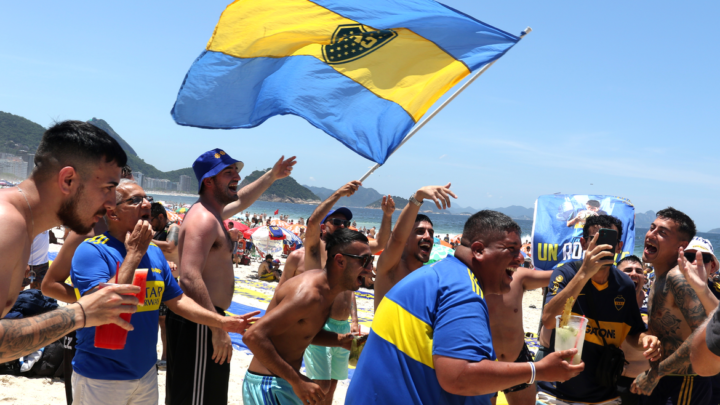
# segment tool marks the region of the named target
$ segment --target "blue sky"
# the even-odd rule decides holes
[[[671,205],[691,215],[702,232],[720,226],[716,209],[720,194],[720,182],[715,161],[719,145],[718,97],[720,86],[716,76],[720,58],[714,32],[720,2],[596,2],[562,1],[543,2],[448,0],[444,3],[515,35],[529,25],[535,30],[518,44],[365,182],[366,187],[406,197],[422,185],[452,183],[460,205],[478,208],[518,205],[531,207],[538,195],[558,192],[619,195],[630,199],[639,211],[658,210]],[[202,152],[219,146],[246,163],[246,171],[268,167],[282,155],[298,155],[298,163],[293,175],[300,183],[335,188],[362,175],[372,164],[301,119],[293,116],[275,117],[255,129],[224,131],[177,127],[169,113],[185,73],[204,47],[229,0],[202,1],[50,2],[4,2],[0,14],[0,109],[48,126],[55,120],[103,118],[147,161],[166,171],[188,166]]]

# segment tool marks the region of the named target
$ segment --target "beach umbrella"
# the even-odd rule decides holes
[[[270,229],[266,226],[261,226],[263,227],[254,228],[247,231],[244,234],[246,238],[250,238],[258,250],[264,254],[272,254],[273,256],[282,254],[283,248],[283,240],[279,239],[271,238],[271,234]]]
[[[440,243],[440,245],[447,247],[450,247],[451,249],[452,245],[450,243],[446,242],[443,240],[441,240]]]
[[[296,224],[291,224],[289,228],[286,228],[296,235],[298,235],[301,233],[301,229],[304,230],[306,230],[306,226],[295,223]]]
[[[426,264],[431,264],[441,260],[450,255],[454,255],[455,251],[451,248],[442,245],[434,244],[430,256],[430,260]]]
[[[279,228],[285,235],[285,241],[286,243],[290,242],[295,245],[297,249],[298,248],[302,247],[302,240],[291,231],[287,229],[283,228]]]
[[[281,228],[290,229],[288,228],[292,225],[287,222],[279,219],[272,219],[271,221],[271,225],[277,226]]]
[[[182,219],[179,215],[174,212],[170,210],[167,210],[166,213],[167,220],[171,222],[175,222],[179,224],[182,222]]]
[[[233,227],[241,232],[245,232],[250,228],[237,220],[228,219],[230,220],[225,220],[224,222],[226,229],[229,229],[229,223],[233,223]]]
[[[181,214],[187,213],[188,209],[187,207],[183,207],[179,209],[176,212],[176,213]]]
[[[251,239],[253,234],[257,231],[262,228],[267,228],[265,227],[257,227],[255,228],[249,229],[243,232],[243,237],[246,239]]]

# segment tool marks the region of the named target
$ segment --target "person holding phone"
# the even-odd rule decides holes
[[[553,351],[556,316],[561,314],[568,298],[572,297],[576,300],[572,309],[573,314],[589,318],[582,355],[585,368],[576,378],[567,383],[539,382],[538,387],[538,404],[621,404],[615,385],[606,387],[598,382],[597,370],[606,345],[618,347],[625,341],[636,350],[642,351],[647,360],[657,360],[660,356],[661,350],[657,337],[646,334],[647,327],[643,321],[637,304],[634,283],[613,265],[613,254],[622,252],[621,232],[623,223],[615,217],[607,215],[598,215],[587,218],[580,244],[585,252],[584,259],[560,264],[553,270],[542,317],[543,328],[540,339],[542,345],[536,357],[536,362]]]

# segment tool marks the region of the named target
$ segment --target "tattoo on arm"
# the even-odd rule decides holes
[[[668,285],[677,305],[681,311],[688,324],[693,331],[702,324],[706,317],[705,309],[699,299],[695,292],[683,276],[671,275],[668,278]]]
[[[658,369],[659,375],[664,376],[670,374],[692,374],[693,372],[690,357],[690,352],[693,334],[691,334],[689,338],[680,345],[678,349],[664,360],[659,363]]]
[[[172,226],[168,232],[167,241],[170,242],[174,243],[176,245],[178,244],[179,234],[179,227],[177,226]]]
[[[19,319],[0,320],[0,362],[4,362],[17,359],[41,348],[65,335],[75,329],[75,312],[72,308],[63,307],[34,317]]]

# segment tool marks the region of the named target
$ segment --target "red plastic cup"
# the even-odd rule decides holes
[[[134,274],[133,285],[140,286],[141,291],[135,295],[138,299],[138,305],[143,306],[145,301],[146,291],[146,285],[147,279],[148,269],[136,269]]]
[[[98,325],[95,329],[95,334],[94,347],[99,348],[115,350],[121,350],[125,347],[128,331],[115,324]],[[128,322],[131,320],[131,313],[120,313],[120,318]],[[117,284],[113,283],[100,283],[99,289]]]

